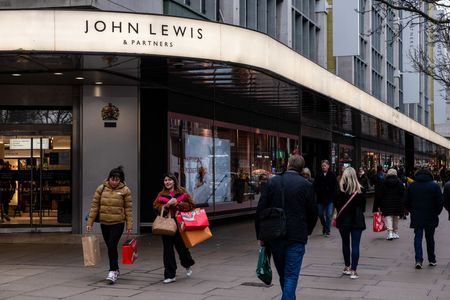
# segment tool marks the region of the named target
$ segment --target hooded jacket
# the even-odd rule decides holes
[[[443,208],[443,199],[441,190],[438,184],[433,181],[433,177],[430,171],[426,170],[419,170],[415,176],[415,181],[409,185],[406,191],[405,207],[411,214],[411,219],[410,228],[436,228],[440,222],[438,217]]]
[[[126,222],[127,230],[131,230],[133,228],[132,205],[132,196],[131,191],[125,183],[121,182],[116,188],[112,188],[106,180],[96,190],[94,194],[89,215],[87,222],[87,226],[92,226],[94,220],[98,213],[100,213],[100,224],[112,225]]]

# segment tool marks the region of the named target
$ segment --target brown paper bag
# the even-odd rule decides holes
[[[212,237],[212,234],[208,226],[205,228],[200,230],[180,232],[182,238],[184,243],[187,248],[191,248],[204,241]]]
[[[84,235],[86,236],[82,236],[82,244],[84,261],[84,265],[87,266],[94,266],[100,263],[101,259],[100,252],[100,246],[99,239],[97,236],[93,235]]]

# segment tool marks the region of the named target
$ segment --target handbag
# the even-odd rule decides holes
[[[101,259],[99,238],[97,236],[93,235],[84,235],[86,236],[82,236],[82,245],[83,253],[84,265],[87,266],[94,266],[100,263]]]
[[[122,248],[122,263],[125,264],[133,264],[136,260],[138,257],[137,239],[130,239],[127,235],[127,240],[123,243]]]
[[[267,285],[270,285],[272,281],[272,272],[270,260],[270,254],[267,250],[266,247],[262,246],[259,250],[259,252],[256,270],[256,274],[259,279],[264,283]]]
[[[209,221],[207,217],[206,213],[204,209],[197,208],[192,211],[188,212],[180,212],[177,217],[177,220],[179,224],[180,232],[186,231],[190,231],[203,229],[209,226]]]
[[[286,216],[284,210],[285,201],[284,184],[284,179],[282,174],[281,177],[281,190],[282,208],[270,207],[263,210],[259,213],[259,234],[258,239],[264,241],[270,241],[277,238],[284,237],[286,233]]]
[[[384,217],[381,212],[374,212],[373,215],[373,232],[381,232],[387,230],[386,225],[385,227]]]
[[[355,196],[356,196],[357,192],[354,192],[347,202],[344,205],[340,210],[338,213],[336,209],[334,209],[332,221],[332,226],[336,227],[337,225],[336,226],[337,219],[341,212],[345,209]]]
[[[163,235],[174,236],[177,230],[177,225],[175,221],[171,216],[171,213],[169,209],[168,216],[166,217],[163,216],[165,206],[162,207],[161,212],[155,219],[152,226],[152,234],[158,235]]]

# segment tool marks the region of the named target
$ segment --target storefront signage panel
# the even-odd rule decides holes
[[[302,56],[283,44],[262,33],[230,25],[183,18],[154,15],[85,11],[13,10],[0,12],[0,51],[26,52],[32,51],[80,52],[154,55],[184,57],[213,60],[243,64],[271,72],[347,105],[437,144],[450,149],[450,141],[403,114],[397,115],[392,113],[395,109],[377,99]]]
[[[21,138],[23,139],[10,139],[9,144],[9,148],[12,150],[31,149],[31,139]],[[41,140],[40,138],[36,138],[34,139],[33,140],[33,149],[40,149],[41,147]],[[49,149],[49,139],[47,138],[43,138],[42,141],[42,149]]]
[[[0,36],[2,40],[0,50],[41,50],[64,51],[134,53],[147,54],[181,56],[188,57],[208,58],[212,56],[219,57],[220,25],[213,23],[181,18],[139,14],[78,11],[3,11],[0,15]]]

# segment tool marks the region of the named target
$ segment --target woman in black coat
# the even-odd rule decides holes
[[[386,239],[388,240],[399,239],[398,231],[398,227],[399,219],[404,213],[403,199],[404,195],[405,189],[404,185],[398,177],[396,169],[389,169],[386,177],[380,188],[380,192],[375,195],[375,203],[374,207],[384,215],[385,219],[385,223],[387,228],[388,234]]]
[[[356,271],[358,264],[360,254],[360,242],[362,234],[362,231],[366,229],[365,219],[364,215],[366,200],[360,184],[358,181],[355,170],[351,167],[347,167],[344,171],[339,183],[339,193],[335,203],[338,214],[336,221],[336,226],[339,230],[342,240],[342,249],[345,263],[345,267],[342,273],[346,275],[350,275],[350,279],[357,279],[359,277]],[[350,243],[351,245],[351,252],[350,249]]]

